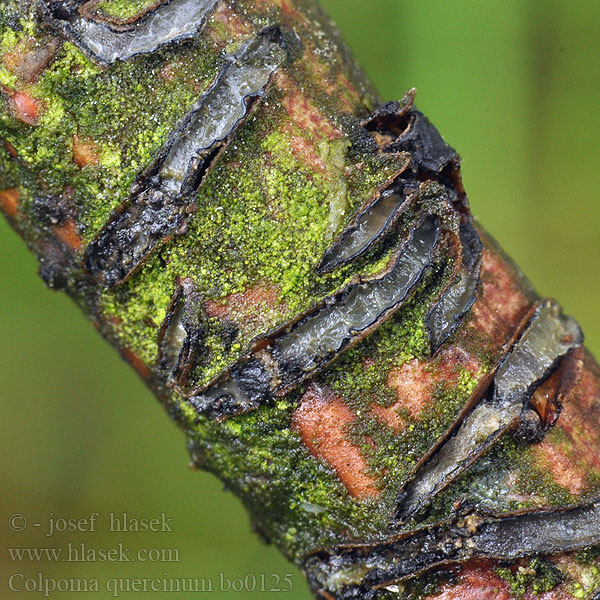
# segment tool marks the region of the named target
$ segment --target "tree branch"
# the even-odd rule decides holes
[[[382,104],[313,0],[248,2],[191,0],[147,4],[139,14],[116,14],[110,3],[7,1],[0,9],[3,45],[0,171],[0,208],[37,257],[44,282],[71,295],[102,334],[138,372],[187,435],[193,463],[216,474],[246,505],[259,532],[306,572],[316,595],[325,599],[406,597],[467,598],[467,590],[507,589],[521,567],[554,598],[570,598],[577,587],[592,597],[598,582],[600,467],[600,386],[597,364],[583,348],[579,326],[553,301],[541,301],[519,271],[472,218],[461,179],[458,156],[415,105],[413,89],[399,102]]]

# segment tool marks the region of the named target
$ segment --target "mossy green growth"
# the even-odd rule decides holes
[[[11,188],[15,188],[22,184],[21,173],[17,162],[10,156],[8,151],[4,147],[0,147],[0,191],[6,190]]]
[[[385,526],[388,515],[379,510],[375,501],[361,502],[353,499],[334,473],[322,463],[309,454],[297,434],[290,430],[290,411],[295,403],[295,395],[257,411],[219,423],[203,418],[198,419],[193,431],[189,432],[191,454],[197,465],[213,472],[242,500],[250,512],[254,524],[260,534],[277,545],[288,558],[299,564],[306,553],[316,548],[335,544],[350,537],[361,537],[368,530],[373,533]]]
[[[598,591],[600,591],[600,547],[596,547],[578,552],[575,556],[576,571],[577,573],[576,577],[577,581],[573,582],[571,586],[571,592],[576,599],[581,600],[596,600]]]
[[[214,78],[224,60],[219,50],[200,40],[174,46],[149,56],[143,56],[127,63],[119,62],[109,70],[104,70],[95,65],[68,41],[63,43],[50,66],[45,69],[38,83],[25,86],[0,68],[0,79],[18,92],[22,89],[39,102],[41,107],[39,123],[35,127],[18,121],[3,103],[0,119],[1,134],[16,150],[22,165],[35,174],[47,195],[61,197],[67,188],[71,189],[70,200],[74,205],[79,231],[86,242],[91,240],[106,221],[113,210],[128,197],[132,182],[152,161],[176,125]],[[72,150],[75,137],[84,139],[95,148],[98,162],[81,168],[74,163]],[[18,32],[7,26],[0,31],[4,45],[17,42],[24,34],[38,36],[35,19],[31,15],[29,20],[21,19],[22,30]]]
[[[440,423],[428,415],[424,415],[422,441],[413,430],[406,438],[396,432],[377,433],[383,426],[370,422],[367,405],[383,390],[389,368],[414,358],[425,358],[430,351],[424,330],[427,300],[431,301],[432,287],[424,285],[422,292],[395,317],[349,351],[315,380],[338,392],[355,411],[357,418],[349,435],[367,458],[374,477],[380,472],[387,472],[379,481],[384,492],[375,499],[357,500],[351,497],[333,470],[310,454],[297,434],[289,431],[291,414],[303,392],[302,388],[253,412],[218,423],[188,411],[183,411],[184,426],[189,431],[191,452],[197,465],[216,473],[247,505],[259,530],[278,545],[287,556],[298,561],[309,551],[322,546],[338,544],[354,538],[368,539],[386,528],[392,517],[399,485],[415,460],[420,458],[431,442],[454,417],[458,406],[463,404],[476,382],[462,376],[454,391],[443,390],[453,403],[445,418],[438,415]],[[374,365],[364,369],[366,358]],[[371,443],[365,444],[363,436],[370,436]],[[398,460],[398,456],[411,457],[405,461]]]
[[[371,152],[351,161],[349,154],[353,141],[351,136],[317,143],[326,169],[316,169],[294,153],[293,136],[302,134],[278,105],[277,90],[273,89],[255,114],[242,126],[201,185],[196,200],[196,213],[190,221],[186,235],[172,241],[157,253],[134,279],[120,289],[104,293],[101,302],[104,311],[124,320],[119,332],[123,345],[132,348],[148,364],[155,362],[157,351],[157,323],[139,327],[149,315],[152,321],[165,312],[177,278],[191,278],[198,293],[205,299],[205,359],[191,372],[197,386],[205,385],[248,351],[253,339],[284,324],[348,282],[355,273],[356,266],[338,269],[334,274],[317,275],[315,269],[325,251],[359,208],[405,164],[406,157]],[[246,294],[263,289],[265,301],[245,302]],[[234,340],[224,334],[224,326],[235,326],[237,335]],[[369,273],[370,264],[364,261],[360,272]]]
[[[519,566],[514,572],[512,569],[503,567],[496,567],[495,572],[509,584],[511,592],[515,598],[522,599],[529,590],[535,595],[543,594],[554,589],[565,581],[565,577],[557,567],[551,562],[538,558],[534,558],[525,566]]]
[[[135,17],[142,12],[152,7],[157,4],[157,0],[98,0],[93,7],[94,11],[112,18],[118,21],[126,21]]]
[[[600,547],[586,549],[586,550],[576,553],[575,558],[576,570],[577,574],[576,577],[577,581],[573,582],[570,587],[572,595],[579,600],[596,600],[598,591],[600,591]],[[571,570],[567,568],[568,575]]]

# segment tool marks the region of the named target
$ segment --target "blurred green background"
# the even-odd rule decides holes
[[[14,572],[29,576],[99,578],[102,586],[108,578],[155,577],[197,577],[212,581],[214,589],[206,598],[309,598],[302,576],[250,533],[247,519],[239,503],[208,474],[190,472],[183,438],[136,376],[100,338],[65,296],[47,291],[36,273],[35,262],[3,220],[0,224],[1,303],[0,388],[2,407],[0,422],[2,532],[5,547],[59,546],[84,541],[95,547],[123,544],[135,548],[178,548],[181,561],[176,563],[95,563],[65,564],[13,562],[3,547],[1,597],[40,597],[40,593],[9,593],[6,577]],[[464,158],[464,179],[475,214],[516,260],[543,295],[553,295],[582,323],[590,349],[600,354],[600,188],[599,183],[600,142],[600,11],[597,0],[521,1],[342,0],[324,0],[325,7],[338,22],[348,42],[386,100],[399,98],[407,87],[418,88],[417,103]],[[108,514],[126,511],[137,518],[165,514],[172,519],[174,533],[106,533]],[[220,592],[220,572],[228,579],[265,575],[267,585],[292,572],[293,590],[286,593]],[[45,535],[49,517],[87,517],[94,512],[101,513],[97,533]],[[16,513],[26,516],[29,526],[22,532],[9,532],[8,517]],[[121,593],[120,597],[185,598],[205,595]],[[57,593],[56,598],[86,597],[82,594]],[[108,598],[109,592],[86,596]]]

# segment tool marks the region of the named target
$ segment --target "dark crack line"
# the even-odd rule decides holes
[[[486,398],[478,402],[466,416],[462,414],[453,427],[455,433],[441,442],[425,463],[421,464],[400,495],[397,519],[403,522],[430,502],[437,494],[460,476],[483,454],[505,434],[519,426],[522,421],[536,416],[527,405],[533,393],[556,369],[563,358],[583,342],[583,336],[575,319],[563,315],[557,301],[547,300],[539,303],[521,331],[518,339],[499,365]],[[536,423],[541,427],[539,416]]]
[[[117,30],[109,24],[90,19],[75,8],[66,9],[58,3],[51,0],[43,0],[47,14],[64,35],[93,60],[103,65],[107,66],[118,60],[124,61],[145,54],[149,54],[166,45],[195,37],[199,32],[216,5],[217,0],[173,0],[164,4],[158,4],[155,9],[147,13],[129,28]]]
[[[306,559],[304,566],[313,588],[338,600],[348,600],[352,598],[373,598],[377,590],[447,564],[459,564],[475,558],[484,558],[500,560],[513,560],[541,555],[551,555],[588,548],[600,545],[600,500],[596,499],[587,504],[561,509],[541,511],[526,511],[509,515],[492,516],[475,513],[460,516],[451,522],[438,524],[427,528],[396,536],[375,544],[350,545],[317,552]]]
[[[258,99],[262,97],[274,74],[289,57],[280,30],[272,28],[247,42],[237,54],[230,56],[216,81],[191,110],[182,123],[174,132],[154,163],[134,184],[131,197],[120,207],[85,250],[85,268],[94,277],[108,286],[120,285],[135,274],[152,253],[174,236],[185,233],[188,220],[195,209],[195,198],[198,188],[240,126],[249,118]]]

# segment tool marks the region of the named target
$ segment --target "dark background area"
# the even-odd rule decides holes
[[[94,547],[178,548],[181,561],[176,563],[13,563],[3,547],[1,597],[40,597],[40,593],[9,594],[6,577],[15,572],[30,576],[99,578],[101,588],[108,578],[159,577],[196,577],[212,581],[214,592],[200,597],[245,599],[267,597],[306,599],[310,596],[300,574],[272,548],[263,546],[251,532],[243,508],[210,474],[190,472],[183,436],[168,420],[159,404],[65,296],[48,291],[36,274],[36,264],[14,232],[0,220],[1,307],[0,316],[0,443],[2,462],[0,503],[4,546],[46,547],[84,542]],[[522,267],[542,295],[554,296],[581,322],[592,352],[600,352],[600,200],[599,185],[600,11],[596,0],[527,1],[505,0],[436,2],[419,0],[324,0],[325,7],[338,22],[350,46],[386,100],[399,98],[408,87],[417,87],[417,103],[462,155],[465,182],[474,213]],[[174,533],[108,533],[108,514],[125,512],[134,517],[152,517],[165,512],[172,520]],[[290,572],[294,589],[288,593],[220,592],[220,573],[228,579],[265,576],[266,587]],[[100,512],[96,533],[45,535],[49,517],[86,517]],[[28,518],[28,528],[18,533],[8,531],[8,517],[16,512]],[[188,598],[193,594],[122,593],[119,597]],[[53,594],[55,598],[111,598],[111,593],[94,594]]]

